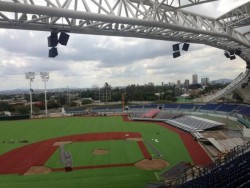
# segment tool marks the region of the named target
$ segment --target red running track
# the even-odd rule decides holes
[[[79,142],[99,141],[110,140],[124,140],[128,138],[140,138],[142,134],[131,132],[105,132],[103,133],[92,133],[66,136],[43,141],[31,144],[15,149],[4,154],[0,156],[0,174],[24,174],[30,167],[35,166],[43,166],[53,153],[57,150],[58,146],[52,146],[56,142],[66,141]],[[95,168],[123,166],[129,166],[132,164],[111,164],[109,165],[93,166],[79,167],[80,169],[87,168]],[[137,142],[140,149],[145,158],[148,158],[150,154],[147,150],[143,142]],[[77,167],[73,169],[77,169]]]

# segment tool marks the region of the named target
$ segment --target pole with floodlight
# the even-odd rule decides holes
[[[32,118],[32,113],[33,115],[32,108],[32,95],[33,89],[31,87],[31,82],[34,80],[35,76],[35,72],[25,72],[25,78],[28,79],[29,79],[30,83],[30,118]]]
[[[49,73],[47,72],[40,72],[40,77],[41,75],[42,80],[44,83],[44,87],[45,87],[44,91],[45,95],[45,110],[46,118],[48,114],[47,105],[47,97],[46,93],[47,93],[46,87],[46,83],[49,79]]]

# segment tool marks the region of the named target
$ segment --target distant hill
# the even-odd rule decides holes
[[[228,79],[224,78],[225,79],[220,79],[212,81],[210,82],[213,84],[224,84],[229,83],[233,81],[232,79]]]

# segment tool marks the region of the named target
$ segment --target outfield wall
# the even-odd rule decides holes
[[[30,115],[28,114],[24,114],[26,115],[19,115],[5,116],[0,116],[0,121],[14,120],[18,120],[29,119],[30,117]]]

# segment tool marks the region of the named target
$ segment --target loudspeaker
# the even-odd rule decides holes
[[[173,47],[173,51],[179,51],[179,44],[175,44],[171,47]]]
[[[173,53],[173,58],[177,58],[177,57],[181,56],[180,51],[177,51]]]
[[[51,32],[51,34],[48,38],[48,47],[56,47],[58,44],[58,39],[57,32]]]
[[[68,33],[62,32],[61,31],[59,38],[59,43],[62,45],[66,46],[68,42],[70,35],[66,34]]]
[[[49,57],[52,57],[53,58],[57,56],[58,54],[57,48],[53,47],[49,50]]]
[[[186,43],[184,43],[182,49],[184,51],[188,51],[189,47],[190,44]]]

